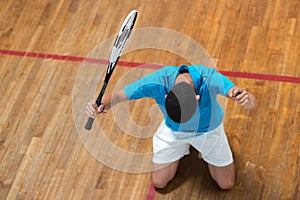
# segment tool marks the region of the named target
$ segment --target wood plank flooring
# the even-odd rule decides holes
[[[114,0],[89,1],[75,0],[9,0],[0,2],[0,93],[0,199],[131,199],[135,200],[146,199],[151,183],[150,160],[152,149],[152,137],[162,118],[153,100],[145,99],[119,105],[105,116],[99,116],[96,121],[104,134],[83,132],[82,126],[87,118],[83,113],[86,101],[93,97],[100,88],[103,77],[96,77],[106,68],[103,62],[108,58],[110,45],[105,43],[116,34],[126,14],[135,8],[139,13],[134,32],[127,46],[133,50],[120,57],[121,62],[111,79],[108,91],[119,88],[136,79],[154,71],[153,64],[164,65],[178,65],[202,60],[222,71],[274,75],[298,78],[286,82],[257,79],[255,75],[247,78],[229,77],[232,81],[254,93],[258,99],[259,105],[255,111],[245,111],[232,101],[221,99],[225,112],[224,125],[235,158],[237,174],[235,187],[229,191],[221,191],[210,177],[206,164],[197,157],[197,152],[192,149],[191,154],[182,160],[175,178],[165,189],[156,191],[154,199],[261,199],[265,200],[274,199],[300,199],[300,70],[300,2],[296,0],[211,0],[163,0],[159,1],[151,0],[118,1]],[[192,49],[194,44],[207,50],[201,55]],[[86,57],[100,59],[102,64],[83,61]],[[161,45],[161,48],[146,48],[146,44]],[[166,31],[167,35],[159,34],[161,30]],[[158,35],[152,39],[152,31]],[[166,43],[170,49],[162,48]]]

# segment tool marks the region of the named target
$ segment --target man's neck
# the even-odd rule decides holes
[[[189,73],[182,73],[184,74],[180,74],[176,77],[175,81],[175,85],[181,82],[186,82],[192,86],[194,88],[195,88],[194,85],[194,83]]]

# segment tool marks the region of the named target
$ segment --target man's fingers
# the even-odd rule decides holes
[[[248,93],[242,94],[244,93],[240,94],[237,98],[238,103],[241,104],[246,101],[249,97]]]
[[[246,95],[247,97],[248,93],[246,90],[244,90],[242,91],[237,92],[237,93],[235,97],[236,100],[239,101],[245,98]]]
[[[98,113],[106,113],[105,107],[102,103],[98,108],[98,110],[97,108]]]
[[[87,113],[89,117],[95,118],[96,116],[95,112],[90,111],[92,110],[86,109],[86,113]]]
[[[96,118],[96,116],[91,113],[87,111],[86,112],[86,113],[89,117],[94,118]]]
[[[98,108],[99,108],[95,102],[95,101],[92,100],[88,102],[86,108],[86,112],[90,117],[95,118],[96,118],[96,117],[98,113]]]
[[[233,90],[233,95],[235,98],[239,98],[237,97],[239,96],[245,92],[245,90],[240,88],[237,88]]]
[[[86,111],[89,113],[93,113],[94,111],[94,109],[90,106],[87,105],[86,107]]]
[[[105,107],[102,103],[99,107],[94,100],[92,100],[88,102],[86,108],[86,112],[90,117],[95,118],[96,118],[98,114],[103,113],[101,114],[105,114],[108,112],[105,109]]]
[[[93,108],[96,110],[99,108],[97,104],[95,103],[97,102],[91,102]]]
[[[249,100],[247,99],[245,100],[241,103],[239,104],[242,106],[246,106],[249,102]]]

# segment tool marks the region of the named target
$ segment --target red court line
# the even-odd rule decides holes
[[[148,191],[146,198],[146,200],[154,200],[156,192],[155,188],[152,182],[151,184]]]
[[[245,78],[251,79],[264,80],[282,82],[299,83],[300,83],[300,79],[299,77],[285,76],[274,75],[266,74],[251,73],[245,72],[241,72],[223,71],[218,71],[221,73],[226,76],[232,77]]]
[[[52,54],[48,54],[31,52],[27,52],[10,50],[6,50],[0,49],[0,54],[4,55],[24,57],[38,58],[45,59],[60,60],[76,62],[86,62],[96,64],[108,64],[108,60],[102,59],[89,58],[72,56]],[[230,77],[244,78],[262,80],[281,82],[300,83],[300,77],[285,76],[265,74],[253,73],[245,72],[225,71],[221,71],[219,72],[223,74]],[[152,69],[158,69],[163,67],[163,65],[156,64],[152,64],[133,62],[119,61],[118,65],[129,67],[134,67]]]

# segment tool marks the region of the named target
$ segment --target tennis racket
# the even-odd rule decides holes
[[[127,16],[124,21],[120,29],[113,46],[109,60],[109,64],[108,65],[104,82],[101,90],[96,101],[96,103],[99,107],[101,105],[102,99],[111,76],[123,51],[128,38],[129,38],[137,17],[137,12],[136,10],[132,10]],[[90,130],[94,121],[94,118],[89,117],[89,118],[85,126],[85,130]]]

